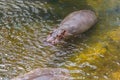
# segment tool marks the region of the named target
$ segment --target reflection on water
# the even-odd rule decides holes
[[[115,80],[120,79],[119,74],[120,76],[120,59],[119,61],[120,53],[120,46],[119,48],[120,42],[119,34],[120,26],[120,5],[119,7],[120,2],[119,0],[113,1],[115,0],[109,0],[108,2],[105,0],[100,0],[96,1],[92,0],[80,0],[76,1],[70,0],[49,0],[51,1],[45,0],[47,1],[41,0],[6,0],[1,0],[0,3],[0,79],[3,80],[9,80],[9,79],[19,75],[25,73],[38,67],[57,67],[66,68],[71,71],[70,72],[73,78],[76,80],[76,79],[81,80],[95,80],[97,79],[102,80],[106,80],[106,79],[110,80]],[[83,34],[82,38],[77,37],[77,38],[69,40],[66,44],[55,46],[47,46],[44,42],[45,39],[48,34],[54,27],[54,25],[59,23],[67,14],[71,12],[80,9],[90,9],[95,10],[98,15],[99,15],[99,22],[92,29],[87,32]]]

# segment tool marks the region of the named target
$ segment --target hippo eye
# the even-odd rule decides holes
[[[64,37],[61,35],[59,35],[58,38],[61,39]]]
[[[56,36],[59,37],[59,35]]]
[[[64,30],[62,33],[62,35],[64,35],[66,31]]]

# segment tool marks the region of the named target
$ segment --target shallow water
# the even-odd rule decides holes
[[[39,67],[43,68],[48,67],[54,67],[65,68],[69,70],[71,75],[73,79],[78,80],[119,80],[120,78],[120,37],[119,39],[120,31],[120,1],[118,0],[96,0],[98,1],[92,0],[75,0],[77,1],[69,0],[51,0],[47,2],[43,0],[1,0],[0,3],[0,80],[8,80],[12,78],[32,70]],[[67,44],[65,44],[54,46],[48,46],[44,41],[46,37],[49,33],[55,26],[55,25],[59,24],[62,19],[68,14],[73,11],[79,10],[81,9],[90,9],[95,11],[96,12],[99,19],[97,24],[91,29],[85,33],[83,34],[82,38],[78,37],[73,39],[73,38],[67,41]]]

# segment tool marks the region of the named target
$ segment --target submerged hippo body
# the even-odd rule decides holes
[[[71,37],[69,36],[77,35],[86,31],[90,28],[96,23],[97,19],[97,18],[94,12],[90,10],[79,10],[81,11],[77,11],[73,12],[66,17],[60,24],[58,28],[51,33],[53,34],[50,34],[47,38],[47,42],[54,44],[58,43],[59,42],[64,38]]]
[[[71,80],[70,77],[69,71],[67,69],[57,68],[38,68],[36,69],[31,71],[25,74],[12,79],[13,80]]]

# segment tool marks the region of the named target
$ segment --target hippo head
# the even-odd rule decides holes
[[[46,41],[52,44],[56,44],[60,42],[64,37],[64,35],[66,31],[62,29],[57,29],[55,30],[48,36]]]

